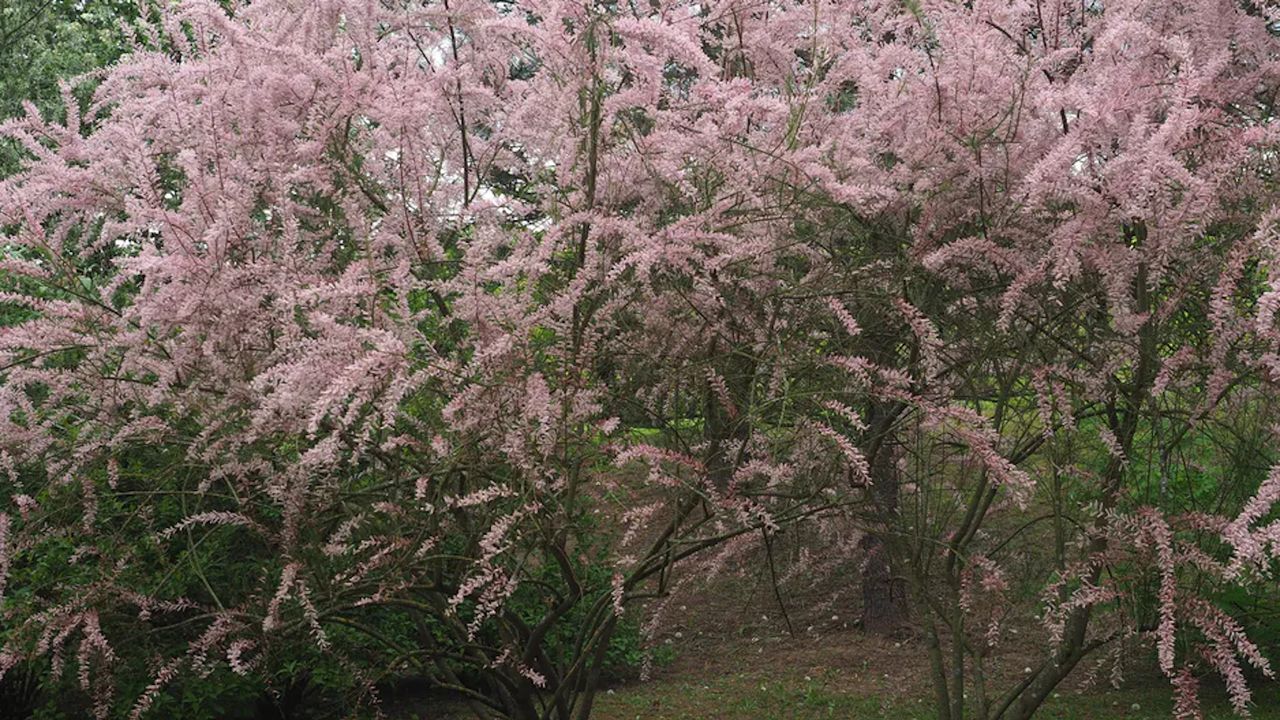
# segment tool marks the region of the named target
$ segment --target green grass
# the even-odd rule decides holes
[[[785,719],[804,720],[835,719],[933,720],[936,716],[928,699],[896,699],[842,688],[838,672],[827,677],[793,676],[784,672],[770,680],[755,672],[719,676],[704,682],[665,680],[638,684],[601,694],[592,717],[601,720],[660,720],[669,719],[764,720]],[[1164,720],[1171,717],[1171,695],[1167,684],[1119,690],[1102,689],[1088,693],[1057,692],[1036,716],[1048,720],[1084,720],[1119,718],[1130,720]],[[1280,689],[1274,684],[1256,687],[1252,717],[1258,720],[1280,720]],[[1206,720],[1224,720],[1235,717],[1220,692],[1205,691],[1204,706]]]

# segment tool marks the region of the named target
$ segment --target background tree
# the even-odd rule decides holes
[[[136,18],[138,4],[132,0],[94,0],[87,2],[68,0],[8,0],[0,5],[0,117],[8,118],[24,114],[24,103],[30,102],[44,114],[59,115],[64,106],[58,82],[90,73],[115,61],[127,48],[127,39],[122,29]],[[18,168],[18,147],[7,142],[0,151],[0,174],[9,174]],[[78,96],[82,101],[88,93],[81,91]]]

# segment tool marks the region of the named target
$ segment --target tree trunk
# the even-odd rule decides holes
[[[860,543],[865,555],[862,577],[862,604],[861,625],[865,632],[880,635],[888,635],[897,631],[905,624],[907,617],[906,587],[904,582],[895,577],[888,538],[897,519],[900,481],[897,458],[897,449],[889,433],[896,414],[891,408],[879,402],[872,404],[870,428],[872,439],[869,461],[872,486],[871,490],[875,513],[880,520],[875,531],[867,533]]]

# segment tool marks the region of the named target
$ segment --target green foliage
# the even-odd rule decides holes
[[[120,24],[131,22],[138,14],[135,0],[4,0],[0,5],[0,119],[22,114],[24,101],[29,101],[46,117],[64,118],[65,113],[58,82],[71,80],[113,62],[128,49]],[[0,145],[0,177],[16,169],[20,152],[11,142]],[[93,82],[77,86],[74,97],[83,104],[87,102]]]

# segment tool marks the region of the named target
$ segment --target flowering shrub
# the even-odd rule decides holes
[[[895,251],[905,267],[928,273],[898,275],[909,309],[897,323],[897,350],[847,368],[894,417],[879,436],[898,456],[883,476],[903,487],[883,503],[888,554],[912,588],[929,648],[940,717],[1027,718],[1089,654],[1106,650],[1117,662],[1134,642],[1154,644],[1159,668],[1175,684],[1183,717],[1198,716],[1191,677],[1207,668],[1223,677],[1236,710],[1245,715],[1250,699],[1244,668],[1270,677],[1270,663],[1215,598],[1233,583],[1259,594],[1274,568],[1274,437],[1276,424],[1273,203],[1275,50],[1274,11],[1247,2],[1134,3],[1037,2],[910,3],[847,63],[881,61],[898,87],[893,93],[862,93],[858,99],[891,161],[903,219]],[[1019,684],[1001,688],[991,679],[1003,623],[1033,614],[1009,603],[1010,591],[1037,597],[1050,648]]]
[[[586,718],[627,605],[669,598],[683,560],[709,568],[796,522],[857,527],[870,625],[892,626],[910,589],[929,644],[940,714],[961,718],[969,667],[978,715],[1024,719],[1092,650],[1153,636],[1157,660],[1192,716],[1197,670],[1221,672],[1242,713],[1250,701],[1240,658],[1266,674],[1268,662],[1205,588],[1248,583],[1270,571],[1280,534],[1272,517],[1280,476],[1239,477],[1215,465],[1214,506],[1174,507],[1166,487],[1183,442],[1253,418],[1255,440],[1272,424],[1280,342],[1270,177],[1276,44],[1261,9],[1233,2],[884,2],[658,3],[257,1],[232,8],[191,0],[155,9],[132,54],[106,70],[88,106],[69,100],[65,124],[29,113],[0,127],[28,152],[25,168],[0,183],[4,321],[0,336],[0,614],[4,619],[0,673],[26,664],[84,692],[96,717],[155,715],[181,682],[231,676],[270,690],[305,662],[351,683],[352,700],[373,701],[380,681],[414,673],[465,698],[482,717]],[[1007,618],[998,605],[1028,587],[1040,597],[1050,652],[1028,679],[991,698],[983,665]],[[1014,577],[1001,553],[1052,526],[1053,565]]]
[[[781,135],[789,107],[717,73],[696,38],[712,29],[622,17],[594,7],[259,2],[227,12],[214,3],[193,1],[165,9],[133,54],[108,70],[87,109],[69,101],[66,124],[49,123],[33,112],[3,127],[30,152],[28,167],[3,182],[5,301],[20,309],[4,331],[0,466],[7,473],[3,536],[5,642],[0,668],[47,659],[49,678],[79,685],[99,716],[145,716],[184,678],[230,673],[269,684],[309,644],[369,696],[384,676],[418,672],[486,710],[518,717],[585,717],[621,613],[649,579],[663,587],[672,562],[743,534],[792,522],[836,501],[818,492],[824,482],[778,465],[795,446],[748,433],[746,386],[766,360],[742,367],[751,344],[788,359],[763,330],[781,316],[750,297],[758,286],[802,274],[784,249],[791,216],[777,213],[771,194],[787,191],[787,161],[740,149]],[[659,429],[689,415],[701,395],[713,414],[697,441],[670,432],[663,447],[628,442],[616,418],[622,410]],[[599,550],[592,511],[629,503],[644,498],[627,531]],[[146,686],[124,693],[119,678],[145,667]],[[749,159],[763,174],[735,179],[730,168]],[[756,303],[751,318],[726,312],[739,299]],[[768,495],[745,492],[757,475],[774,487]],[[628,483],[634,464],[649,466],[648,482]],[[692,122],[702,134],[670,144]]]

